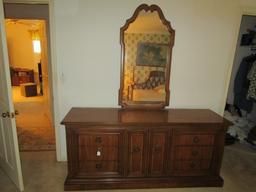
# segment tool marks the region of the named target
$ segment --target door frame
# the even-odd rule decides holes
[[[56,157],[57,161],[61,161],[66,160],[60,155],[63,154],[60,139],[60,112],[58,95],[59,91],[59,83],[58,79],[59,79],[56,59],[55,46],[56,45],[55,40],[56,39],[55,34],[54,10],[54,1],[52,0],[51,1],[47,0],[3,0],[3,3],[7,3],[14,4],[12,3],[31,4],[44,4],[48,5],[49,13],[48,21],[45,19],[48,24],[46,24],[47,30],[48,31],[47,36],[47,45],[48,63],[49,89],[50,93],[51,107],[51,112],[55,134],[56,152]]]
[[[57,161],[65,161],[66,157],[64,156],[63,158],[63,154],[67,152],[62,150],[65,149],[62,147],[61,142],[61,127],[60,123],[61,121],[60,110],[61,112],[60,106],[61,106],[59,97],[60,91],[60,80],[59,69],[57,65],[56,44],[56,32],[55,17],[54,4],[54,0],[46,0],[48,1],[49,11],[49,24],[50,42],[50,46],[47,46],[51,49],[47,52],[49,53],[50,63],[49,69],[51,70],[51,74],[49,73],[51,77],[52,106],[53,107],[52,111],[54,116],[53,117],[55,131],[56,149],[56,155]]]

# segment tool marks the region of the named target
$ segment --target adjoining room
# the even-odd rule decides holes
[[[48,71],[47,41],[45,20],[11,19],[5,19],[7,40],[9,59],[13,100],[15,109],[17,130],[20,151],[32,151],[51,150],[55,150],[55,141],[54,130],[52,124],[49,96]]]

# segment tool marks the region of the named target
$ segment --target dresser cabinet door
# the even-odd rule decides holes
[[[150,149],[149,154],[149,176],[165,176],[167,173],[167,154],[168,142],[167,144],[169,132],[168,129],[162,129],[162,131],[159,127],[159,129],[153,129],[149,131],[149,136],[150,142],[149,140],[150,146],[149,144]]]
[[[181,129],[174,129],[172,138],[171,157],[170,168],[171,166],[171,174],[177,176],[196,176],[209,175],[213,174],[214,166],[213,162],[215,153],[215,143],[217,136],[216,132],[210,131],[184,131]]]
[[[146,172],[145,167],[146,169],[146,149],[147,133],[145,128],[145,130],[141,129],[143,130],[128,130],[127,134],[128,148],[128,157],[127,168],[128,166],[127,175],[130,177],[140,177],[145,176]]]
[[[77,145],[77,151],[73,151],[71,156],[69,160],[75,167],[76,173],[76,177],[90,177],[121,176],[123,173],[123,150],[122,150],[124,138],[123,137],[123,131],[117,130],[96,129],[90,129],[88,128],[85,130],[81,129],[75,129],[73,137],[68,137],[74,140],[71,141],[72,145]],[[74,170],[74,168],[71,169]]]

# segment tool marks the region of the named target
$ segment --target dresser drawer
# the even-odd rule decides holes
[[[211,164],[211,160],[183,160],[185,161],[180,160],[176,160],[174,163],[173,175],[185,176],[198,175],[205,175],[209,174],[211,170],[210,166]]]
[[[79,146],[118,146],[120,133],[103,133],[105,134],[96,133],[90,132],[92,133],[85,134],[87,133],[79,135]]]
[[[211,159],[212,157],[213,151],[213,147],[207,146],[177,146],[174,148],[175,152],[175,159],[180,160],[198,159]]]
[[[181,135],[177,134],[178,135],[174,135],[173,139],[174,145],[213,145],[214,143],[214,135],[200,134],[185,134]]]
[[[102,146],[103,147],[92,146],[80,146],[79,151],[79,157],[80,161],[93,160],[108,160],[117,161],[118,159],[118,149],[117,145],[116,147]]]
[[[80,170],[81,170],[85,173],[89,174],[105,172],[105,173],[118,172],[118,162],[116,161],[82,161],[79,165]]]

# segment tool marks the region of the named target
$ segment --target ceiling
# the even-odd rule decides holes
[[[26,26],[29,30],[37,30],[42,26],[42,22],[45,22],[42,20],[29,20],[25,19],[27,20],[23,19],[5,19],[6,26],[7,25],[13,25],[18,24]]]

